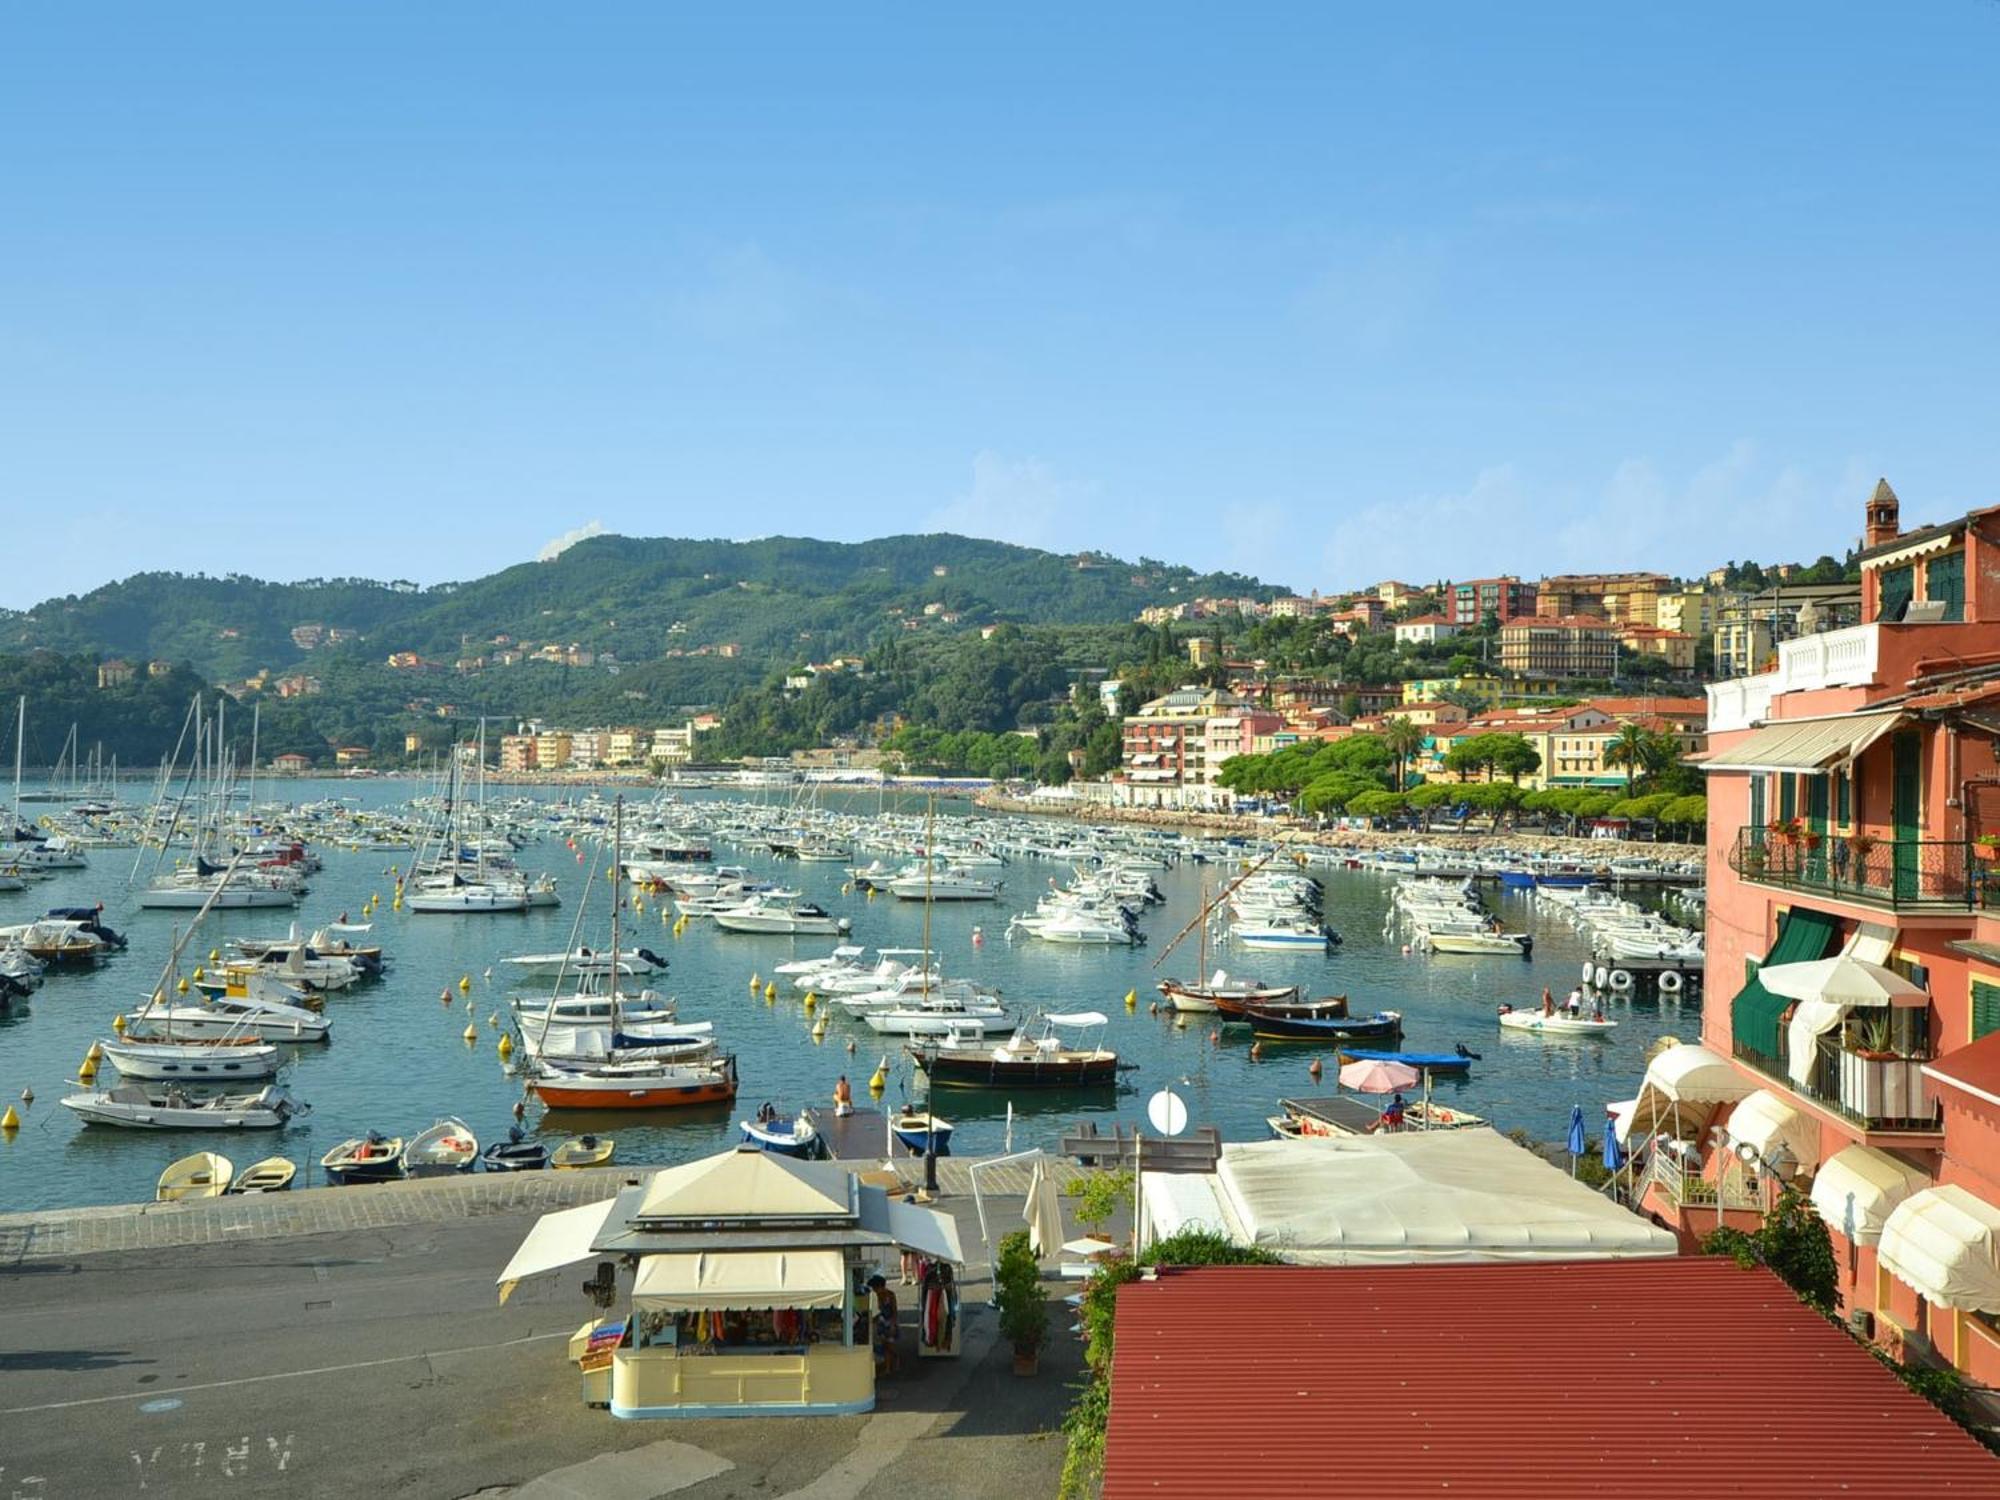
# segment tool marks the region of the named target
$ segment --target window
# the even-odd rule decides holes
[[[1971,981],[1971,1039],[1975,1040],[2000,1029],[2000,983],[1976,978]]]
[[[1765,776],[1758,774],[1753,774],[1750,779],[1750,811],[1749,820],[1752,827],[1761,828],[1765,826],[1766,796]]]
[[[1835,780],[1836,794],[1835,824],[1844,827],[1849,825],[1851,820],[1851,771],[1843,771],[1836,774]]]
[[[1914,596],[1914,565],[1905,565],[1901,567],[1881,570],[1879,577],[1880,601],[1877,618],[1882,621],[1893,623],[1901,619],[1905,607]]]
[[[1926,600],[1933,602],[1943,602],[1946,606],[1942,619],[1951,622],[1962,622],[1964,618],[1964,551],[1956,551],[1930,559],[1926,569]]]

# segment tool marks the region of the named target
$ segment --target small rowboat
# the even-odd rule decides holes
[[[283,1157],[269,1157],[253,1164],[238,1174],[228,1190],[232,1194],[259,1194],[280,1192],[289,1188],[296,1174],[296,1168],[293,1162]]]
[[[744,1143],[775,1154],[799,1158],[815,1157],[818,1150],[817,1132],[809,1112],[803,1110],[794,1118],[788,1119],[774,1113],[760,1113],[758,1120],[741,1122]]]
[[[546,1169],[550,1163],[549,1149],[539,1141],[526,1138],[519,1127],[510,1127],[508,1140],[489,1144],[481,1154],[481,1164],[486,1172],[511,1172]]]
[[[929,1147],[939,1156],[950,1155],[950,1142],[954,1127],[949,1121],[920,1109],[908,1109],[894,1116],[889,1125],[897,1141],[914,1155],[924,1155]]]
[[[417,1178],[447,1175],[471,1171],[476,1163],[479,1149],[477,1140],[470,1128],[456,1118],[447,1118],[436,1123],[411,1140],[404,1154],[404,1171],[407,1176]]]
[[[551,1166],[558,1169],[574,1169],[605,1166],[611,1163],[615,1154],[616,1142],[614,1138],[586,1134],[564,1140],[555,1149],[550,1159]]]
[[[156,1201],[172,1202],[219,1197],[228,1190],[234,1171],[231,1161],[218,1153],[205,1151],[189,1155],[173,1162],[162,1173],[157,1184]]]
[[[404,1142],[402,1138],[390,1138],[371,1131],[364,1137],[344,1141],[323,1156],[321,1165],[330,1183],[340,1186],[396,1180],[404,1176]]]
[[[1246,1008],[1243,1018],[1251,1026],[1253,1035],[1260,1039],[1312,1041],[1341,1044],[1351,1041],[1392,1043],[1401,1037],[1401,1013],[1385,1010],[1368,1017],[1325,1015],[1321,1016]]]
[[[1562,1036],[1608,1036],[1619,1024],[1614,1020],[1572,1016],[1561,1013],[1545,1014],[1538,1009],[1501,1011],[1498,1019],[1503,1029]]]

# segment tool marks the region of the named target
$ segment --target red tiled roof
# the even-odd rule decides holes
[[[1103,1500],[1238,1496],[1367,1496],[1590,1497],[1692,1493],[1790,1497],[2000,1494],[2000,1462],[1774,1278],[1715,1257],[1614,1262],[1327,1268],[1209,1268],[1128,1284],[1119,1292]]]

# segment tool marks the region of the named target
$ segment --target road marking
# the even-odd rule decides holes
[[[431,1351],[421,1351],[403,1355],[322,1367],[200,1383],[157,1394],[181,1396],[198,1392],[246,1386],[269,1382],[341,1373],[413,1361],[473,1354],[572,1337],[573,1330],[529,1336],[486,1344]],[[11,1416],[73,1409],[133,1400],[156,1393],[129,1392],[121,1394],[1,1409],[0,1415]]]
[[[184,1405],[181,1400],[174,1398],[162,1398],[146,1401],[138,1408],[140,1412],[148,1414],[162,1413],[176,1409]]]

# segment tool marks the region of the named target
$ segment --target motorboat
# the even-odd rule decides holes
[[[410,1140],[404,1151],[404,1174],[413,1178],[451,1175],[472,1171],[478,1158],[478,1142],[470,1128],[456,1118],[445,1118],[423,1131]]]
[[[951,868],[946,870],[906,872],[888,881],[887,888],[897,899],[938,902],[983,901],[997,900],[1002,883],[981,878],[966,870]]]
[[[233,1195],[264,1194],[285,1191],[291,1186],[296,1174],[296,1165],[286,1157],[273,1156],[254,1163],[236,1175],[228,1190]]]
[[[1001,1036],[1014,1032],[1017,1022],[1001,1005],[987,1000],[932,995],[906,1004],[866,1011],[861,1018],[870,1029],[883,1035],[932,1036],[964,1035]]]
[[[210,1084],[257,1081],[274,1077],[280,1065],[280,1054],[275,1044],[244,1038],[151,1041],[119,1040],[100,1041],[99,1048],[125,1079]]]
[[[1088,1045],[1091,1031],[1101,1035],[1109,1020],[1099,1011],[1042,1015],[1038,1024],[1022,1029],[1005,1041],[986,1046],[977,1039],[948,1039],[943,1046],[906,1044],[905,1051],[923,1068],[931,1086],[1007,1089],[1018,1088],[1080,1088],[1113,1085],[1122,1066],[1115,1052],[1100,1045]],[[1076,1045],[1065,1038],[1068,1033],[1078,1034]]]
[[[550,1164],[557,1169],[580,1169],[606,1166],[612,1163],[616,1148],[616,1141],[614,1137],[585,1134],[566,1139],[559,1144],[549,1158]]]
[[[739,906],[711,913],[712,920],[723,930],[742,933],[786,935],[844,935],[851,929],[850,919],[832,915],[816,904],[809,902],[780,902],[764,899],[753,899]]]
[[[1251,922],[1239,921],[1231,928],[1230,937],[1232,941],[1246,948],[1270,951],[1323,951],[1334,943],[1334,937],[1322,926],[1281,921]]]
[[[795,1117],[787,1118],[768,1104],[761,1108],[757,1119],[741,1121],[743,1143],[774,1154],[797,1158],[814,1158],[819,1152],[819,1138],[810,1111],[801,1109]]]
[[[1567,1014],[1559,1010],[1549,1014],[1537,1008],[1504,1009],[1498,1017],[1502,1029],[1556,1036],[1607,1036],[1618,1027],[1618,1022],[1612,1019]]]
[[[527,954],[505,959],[502,963],[515,973],[526,977],[551,978],[562,976],[602,976],[610,974],[614,966],[610,954],[583,948],[569,952]],[[623,950],[618,956],[616,968],[620,977],[649,976],[668,967],[666,960],[647,947]]]
[[[400,1137],[388,1137],[370,1130],[365,1136],[344,1141],[325,1154],[320,1163],[329,1182],[336,1186],[356,1185],[398,1180],[405,1176],[404,1152],[406,1142]]]
[[[212,1151],[201,1151],[172,1162],[162,1173],[156,1187],[156,1202],[176,1202],[219,1197],[228,1191],[234,1174],[233,1164],[228,1158]]]
[[[259,1039],[272,1042],[323,1042],[330,1038],[330,1021],[323,1015],[301,1006],[223,996],[211,998],[198,1005],[150,1006],[127,1015],[126,1040],[173,1038],[196,1040],[228,1038]]]
[[[914,1155],[934,1154],[940,1156],[949,1155],[954,1126],[950,1121],[920,1109],[911,1108],[900,1111],[890,1119],[889,1127],[896,1141]]]
[[[281,1090],[271,1086],[255,1094],[202,1097],[188,1094],[181,1086],[127,1082],[106,1090],[93,1090],[65,1097],[61,1102],[88,1124],[137,1129],[186,1129],[199,1130],[280,1128],[302,1108]]]
[[[481,1152],[480,1163],[485,1172],[513,1172],[546,1169],[550,1162],[550,1152],[542,1142],[526,1137],[518,1126],[512,1126],[506,1140],[491,1143]]]
[[[1435,953],[1453,955],[1473,955],[1500,954],[1524,958],[1531,956],[1534,938],[1530,934],[1489,931],[1448,932],[1424,929],[1419,931],[1416,946]]]

